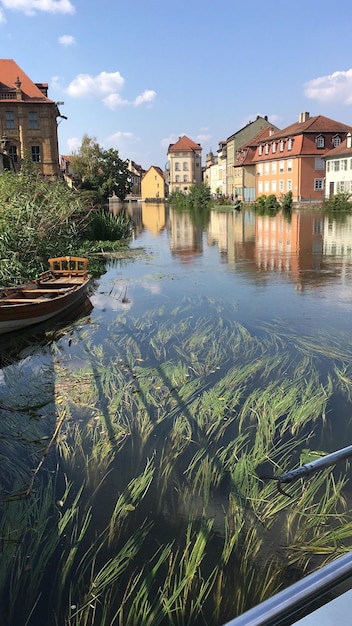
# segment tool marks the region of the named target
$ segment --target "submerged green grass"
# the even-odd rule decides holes
[[[212,301],[198,303],[186,298],[177,308],[147,311],[141,320],[117,316],[103,342],[96,343],[94,328],[81,336],[81,357],[70,361],[55,343],[43,359],[35,356],[4,369],[0,387],[0,497],[0,604],[3,623],[31,626],[39,622],[61,626],[190,625],[222,624],[286,585],[294,569],[298,577],[351,548],[351,500],[348,487],[349,464],[288,486],[291,499],[278,492],[275,483],[260,476],[278,475],[301,464],[329,438],[336,412],[350,401],[352,377],[348,344],[344,337],[297,337],[276,325],[263,327],[257,335],[236,321],[235,312]],[[11,498],[25,489],[35,469],[32,493],[26,498]],[[44,454],[61,416],[66,415],[48,455]]]

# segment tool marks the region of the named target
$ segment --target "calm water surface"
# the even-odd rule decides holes
[[[213,210],[204,220],[158,205],[130,205],[136,228],[131,259],[109,259],[106,272],[94,285],[89,316],[55,333],[35,336],[9,351],[2,341],[3,368],[0,373],[0,406],[4,416],[0,440],[3,492],[1,531],[2,540],[0,596],[2,624],[120,624],[220,625],[350,546],[351,501],[348,464],[311,482],[290,486],[291,500],[277,492],[275,481],[260,480],[261,474],[279,474],[308,460],[309,454],[330,452],[352,443],[351,403],[352,217],[329,218],[317,210],[292,211],[292,215],[259,216],[250,211]],[[29,484],[35,467],[35,481],[29,498],[5,500]],[[63,419],[59,434],[46,452],[43,436],[49,443],[57,415]],[[49,536],[55,539],[44,555]]]

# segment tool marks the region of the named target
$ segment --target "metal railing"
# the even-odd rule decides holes
[[[322,598],[321,606],[327,603],[322,600],[324,595],[352,576],[352,551],[314,572],[239,616],[222,626],[273,626],[285,623],[293,625],[295,614],[298,620],[303,617],[302,611],[305,610],[305,616],[310,613],[309,607]]]

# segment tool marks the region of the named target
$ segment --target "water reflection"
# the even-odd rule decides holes
[[[331,280],[344,280],[349,272],[349,267],[352,256],[352,215],[332,216],[315,209],[296,210],[269,215],[260,215],[247,207],[242,210],[221,210],[221,207],[199,213],[176,209],[163,203],[140,203],[135,202],[120,206],[113,211],[125,210],[133,218],[135,226],[135,235],[137,239],[146,230],[156,237],[167,230],[170,249],[171,253],[183,263],[190,264],[204,254],[204,233],[208,247],[217,246],[222,262],[232,266],[246,261],[246,274],[252,273],[258,280],[258,273],[284,273],[293,281],[298,291],[303,290],[307,287],[316,288]],[[333,265],[330,258],[334,258]]]
[[[291,215],[260,216],[249,210],[212,210],[198,216],[163,205],[134,203],[125,207],[136,223],[134,248],[144,248],[147,254],[128,260],[111,260],[95,288],[90,323],[56,338],[42,353],[29,354],[25,364],[2,370],[0,409],[8,427],[0,443],[7,490],[16,476],[17,455],[21,460],[21,472],[31,473],[33,446],[41,445],[57,409],[67,414],[57,447],[36,478],[36,502],[1,503],[0,612],[14,626],[48,623],[48,614],[57,623],[118,624],[221,624],[278,589],[351,547],[352,500],[349,467],[343,466],[288,487],[292,499],[279,494],[274,483],[259,478],[292,469],[315,455],[331,452],[351,442],[352,363],[350,337],[351,219],[335,220],[318,211],[293,211]],[[12,408],[24,409],[18,402],[30,386],[31,397],[50,392],[43,410],[26,416],[19,434]],[[20,435],[21,448],[8,445]],[[47,528],[44,542],[36,530]],[[336,303],[346,302],[339,315]]]

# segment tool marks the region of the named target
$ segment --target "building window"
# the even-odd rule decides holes
[[[179,162],[176,162],[175,165],[175,170],[178,171],[180,170],[180,166]]]
[[[324,188],[324,179],[322,178],[318,179],[314,179],[314,189],[315,191],[319,190],[323,190]]]
[[[292,172],[292,159],[289,159],[287,162],[287,170],[288,172]]]
[[[278,162],[274,161],[272,163],[272,174],[276,174],[277,170],[277,163]]]
[[[345,182],[343,181],[338,181],[337,184],[337,193],[343,193],[345,190]]]
[[[284,144],[285,144],[284,140],[281,140],[280,143],[280,152],[283,152],[284,150]]]
[[[32,161],[39,163],[41,162],[40,155],[40,147],[38,146],[32,146],[31,149],[31,153]]]
[[[293,180],[289,179],[287,181],[287,191],[292,191],[292,181]]]
[[[188,164],[189,163],[185,162],[183,164],[183,169],[184,171],[188,171]]]
[[[258,151],[259,156],[261,156],[263,153],[263,147],[264,146],[260,145],[259,144]]]
[[[38,129],[39,127],[38,120],[38,116],[37,112],[29,112],[29,129],[34,130]]]
[[[279,164],[279,171],[280,173],[284,172],[284,162],[282,159]]]
[[[327,172],[330,172],[330,161],[327,161],[326,164],[326,168]]]
[[[273,154],[276,153],[277,146],[276,142],[273,142],[272,147],[272,152]]]
[[[264,165],[264,171],[265,175],[268,175],[270,171],[270,163],[268,162],[267,161]]]
[[[265,181],[264,186],[265,193],[268,193],[270,189],[269,185],[269,181]]]
[[[279,191],[282,193],[284,193],[284,182],[285,181],[281,180],[279,182]]]
[[[337,160],[333,162],[334,167],[334,171],[336,172],[340,171],[340,162]]]
[[[321,149],[325,147],[325,141],[323,136],[321,135],[316,138],[316,147],[319,149]]]
[[[343,171],[347,171],[347,159],[342,159],[341,162],[341,170]]]
[[[188,182],[188,175],[184,175],[183,180],[183,182]]]
[[[267,144],[269,143],[265,144],[265,153],[266,155],[269,154],[269,144]]]
[[[263,185],[262,181],[259,181],[258,184],[258,192],[260,195],[263,191]]]
[[[315,170],[324,170],[325,168],[324,162],[322,158],[320,157],[315,157]]]
[[[9,146],[8,150],[8,154],[11,158],[14,163],[17,163],[18,161],[17,148],[16,146]]]
[[[15,129],[15,123],[14,112],[12,111],[6,111],[5,115],[6,123],[6,128],[9,129]]]
[[[261,163],[262,164],[258,164],[258,175],[262,175],[263,171],[263,164]]]
[[[289,138],[288,141],[288,145],[287,147],[290,152],[292,150],[293,142],[292,138]]]
[[[333,137],[333,147],[336,147],[340,145],[341,144],[341,140],[340,136],[336,135],[337,136]]]
[[[273,180],[271,184],[272,189],[272,193],[276,193],[277,186],[276,181],[277,180]]]

